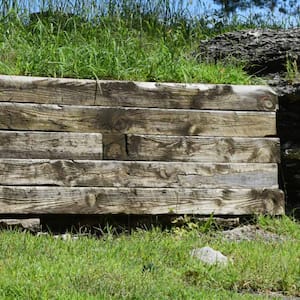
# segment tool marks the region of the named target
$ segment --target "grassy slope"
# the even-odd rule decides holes
[[[200,39],[205,37],[197,26],[193,30],[186,28],[182,28],[182,24],[169,27],[160,25],[152,21],[141,25],[134,25],[132,21],[120,18],[113,20],[107,16],[94,22],[87,22],[77,17],[57,17],[37,19],[30,23],[12,13],[0,23],[0,73],[5,74],[40,76],[111,79],[150,81],[194,82],[233,83],[248,84],[254,81],[242,70],[242,66],[237,64],[225,65],[220,62],[214,64],[200,63],[190,54],[195,51]]]
[[[27,233],[0,232],[0,299],[258,299],[248,293],[252,291],[266,293],[279,291],[289,295],[300,295],[300,275],[299,271],[300,249],[300,225],[284,217],[280,220],[265,218],[260,218],[261,227],[289,236],[290,240],[282,243],[268,243],[261,240],[237,243],[224,241],[209,232],[203,235],[199,234],[203,228],[194,225],[195,229],[177,228],[170,231],[162,231],[156,228],[148,231],[138,230],[129,235],[123,234],[117,236],[107,233],[102,238],[82,237],[77,240],[69,240],[65,241],[48,236],[35,237]],[[227,267],[206,266],[197,260],[190,257],[189,253],[193,248],[208,245],[219,250],[230,258],[231,264]],[[236,292],[245,292],[244,296]]]

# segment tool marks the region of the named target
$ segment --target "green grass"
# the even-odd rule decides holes
[[[89,78],[152,81],[223,83],[242,84],[256,83],[256,79],[249,76],[243,69],[242,63],[217,63],[198,62],[194,55],[201,38],[205,38],[207,33],[199,24],[191,25],[183,23],[168,25],[164,25],[152,19],[140,25],[135,24],[136,20],[126,19],[120,17],[106,16],[96,20],[86,20],[77,16],[66,17],[63,13],[50,12],[50,15],[41,16],[30,21],[12,12],[0,20],[0,74],[16,75]]]
[[[63,77],[153,81],[222,83],[241,84],[254,84],[261,81],[246,74],[241,63],[235,62],[221,62],[209,63],[195,58],[200,41],[228,31],[259,27],[285,27],[289,22],[289,16],[278,21],[272,16],[255,15],[244,18],[235,15],[229,16],[208,6],[205,1],[198,1],[192,4],[188,1],[177,0],[155,1],[110,0],[98,1],[91,0],[77,1],[52,0],[38,1],[32,0],[7,1],[0,2],[0,74]],[[32,11],[39,11],[39,14],[32,14]]]
[[[288,295],[300,295],[300,225],[284,216],[282,219],[260,218],[258,222],[261,227],[290,237],[287,241],[280,243],[268,243],[261,240],[235,243],[224,241],[214,232],[201,233],[203,227],[197,227],[191,230],[187,227],[164,230],[157,228],[147,230],[135,230],[129,235],[124,233],[116,235],[108,233],[98,239],[91,236],[65,241],[49,236],[34,236],[28,233],[4,231],[0,232],[0,299],[7,299],[258,299],[249,292],[259,292],[263,293],[278,292]],[[190,256],[189,252],[194,248],[208,245],[219,250],[230,258],[231,262],[228,267],[206,266]],[[267,299],[266,295],[260,299]]]

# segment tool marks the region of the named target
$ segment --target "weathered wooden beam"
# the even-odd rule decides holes
[[[226,164],[170,162],[152,162],[108,161],[56,160],[32,160],[0,159],[0,185],[46,185],[69,186],[90,186],[113,187],[181,187],[204,188],[278,188],[277,164],[252,164],[248,163],[234,164]]]
[[[284,213],[284,196],[281,190],[262,189],[189,189],[121,188],[76,188],[54,187],[30,187],[2,186],[0,189],[0,213],[13,214],[117,214],[125,213],[126,214],[196,214],[207,215],[211,214],[220,215],[267,214],[277,215]]]
[[[276,94],[272,89],[266,86],[225,85],[205,84],[190,84],[168,83],[139,82],[97,81],[97,92],[96,101],[99,105],[112,106],[143,107],[194,109],[233,110],[251,110],[274,111],[278,108],[278,103]]]
[[[0,158],[20,158],[18,159],[35,158],[62,159],[84,159],[101,160],[103,152],[102,141],[102,135],[98,133],[82,133],[60,132],[44,132],[22,131],[0,131]]]
[[[209,111],[198,110],[156,109],[124,108],[97,107],[89,106],[67,106],[31,104],[4,103],[0,103],[0,129],[21,130],[60,131],[89,132],[114,133],[151,134],[183,135],[216,136],[241,136],[256,137],[267,136],[276,134],[276,116],[274,112]]]
[[[77,79],[57,78],[35,77],[20,76],[16,76],[0,75],[0,101],[32,103],[48,103],[63,104],[86,105],[95,105],[96,89],[96,80],[90,80]]]
[[[64,104],[138,107],[174,108],[191,109],[238,110],[254,110],[273,111],[278,108],[276,93],[266,86],[216,85],[212,84],[188,84],[144,82],[92,80],[33,77],[16,76],[12,76],[0,75],[0,101]]]
[[[219,163],[230,162],[268,163],[280,161],[280,148],[279,139],[275,138],[242,138],[202,137],[180,136],[141,135],[127,135],[127,160],[147,160],[170,161],[190,161]],[[104,153],[104,158],[110,158]]]

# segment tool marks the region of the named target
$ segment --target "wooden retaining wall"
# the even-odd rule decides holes
[[[265,86],[247,86],[129,82],[41,78],[14,76],[0,76],[0,214],[195,214],[238,215],[259,213],[284,214],[284,194],[278,187],[278,164],[280,160],[279,140],[276,136],[276,120],[277,98],[271,89]]]

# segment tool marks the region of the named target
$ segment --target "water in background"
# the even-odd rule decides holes
[[[195,0],[125,0],[17,0],[2,0],[0,3],[0,14],[5,15],[12,9],[17,10],[20,14],[37,12],[50,10],[54,11],[58,10],[67,13],[76,14],[90,18],[110,14],[134,13],[137,12],[142,15],[146,15],[150,13],[154,13],[162,19],[167,20],[176,18],[201,21],[211,27],[221,26],[234,23],[249,23],[255,26],[261,27],[265,26],[272,27],[283,27],[287,28],[300,26],[300,0]]]

